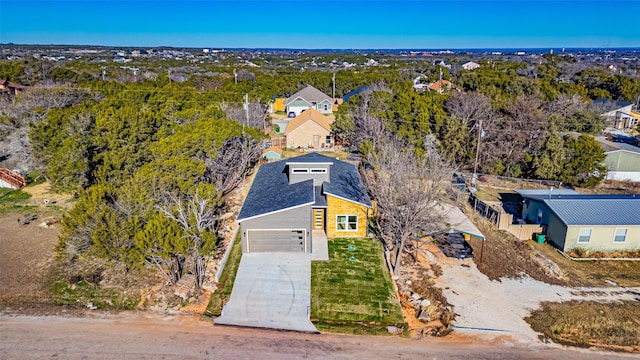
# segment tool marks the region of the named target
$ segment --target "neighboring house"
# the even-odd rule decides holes
[[[16,83],[5,80],[0,79],[0,95],[6,95],[13,96],[25,90],[26,86]]]
[[[427,89],[429,85],[428,83],[422,81],[428,81],[428,77],[423,74],[420,74],[420,75],[414,78],[413,81],[413,87],[415,91],[423,91]]]
[[[451,69],[452,65],[451,64],[446,62],[442,60],[437,60],[435,61],[434,62],[434,66],[441,66],[445,67],[449,69]]]
[[[333,149],[334,142],[331,127],[332,119],[324,115],[312,108],[310,108],[289,121],[285,131],[286,141],[286,146],[290,148],[295,148],[300,147],[318,149]]]
[[[615,150],[606,152],[605,164],[607,168],[607,175],[605,179],[610,180],[631,181],[640,182],[640,153],[626,150]]]
[[[262,155],[263,159],[268,160],[278,160],[282,158],[282,151],[279,147],[271,146],[263,151]]]
[[[634,119],[631,114],[633,106],[633,102],[624,102],[605,99],[596,99],[589,105],[599,112],[601,116],[606,118],[606,122],[608,126],[612,126],[619,129],[626,128],[631,128],[638,125],[638,119],[632,120]]]
[[[286,98],[275,98],[270,104],[270,111],[271,113],[276,112],[285,112],[286,108],[284,104],[285,104]]]
[[[474,70],[480,67],[480,64],[470,61],[463,64],[462,63],[462,68],[469,71]]]
[[[557,248],[563,251],[568,251],[579,248],[589,251],[636,251],[640,249],[640,195],[616,194],[555,194],[551,191],[544,194],[533,194],[522,191],[517,191],[524,198],[522,214],[523,218],[544,225],[547,241]]]
[[[428,89],[433,91],[437,91],[438,93],[442,93],[447,91],[451,89],[451,82],[447,80],[437,80],[437,81],[427,86]]]
[[[305,155],[264,164],[259,167],[237,219],[240,225],[243,252],[313,252],[312,243],[313,231],[321,232],[322,236],[335,237],[363,237],[367,235],[367,222],[371,202],[364,187],[356,166],[316,153]]]
[[[287,114],[292,113],[296,116],[309,108],[312,108],[324,114],[333,114],[333,99],[312,86],[308,84],[308,86],[294,94],[286,100],[286,110]]]

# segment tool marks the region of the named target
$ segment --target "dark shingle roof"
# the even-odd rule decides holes
[[[330,194],[350,201],[359,203],[371,207],[371,203],[356,167],[351,164],[316,153],[312,153],[302,156],[281,160],[276,162],[264,164],[260,166],[238,216],[238,221],[257,216],[306,204],[313,204],[319,206],[326,206],[326,198],[323,194]],[[312,180],[289,185],[287,170],[287,163],[330,163],[330,181],[322,183],[322,194],[315,189]],[[318,195],[322,195],[322,199],[317,199]]]
[[[285,167],[285,160],[264,164],[260,166],[238,216],[238,220],[241,220],[297,206],[314,202],[314,190],[313,181],[311,180],[289,185]]]
[[[592,225],[597,226],[618,225],[622,226],[627,225],[640,225],[640,196],[623,194],[599,194],[595,195],[587,194],[581,194],[577,195],[553,195],[550,197],[543,195],[524,196],[534,200],[542,202],[553,212],[567,225]]]

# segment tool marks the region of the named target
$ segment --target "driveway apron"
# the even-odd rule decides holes
[[[278,329],[308,332],[318,332],[309,319],[310,303],[311,271],[311,258],[309,254],[291,253],[244,253],[241,259],[231,296],[229,301],[223,308],[222,315],[215,320],[216,324]]]

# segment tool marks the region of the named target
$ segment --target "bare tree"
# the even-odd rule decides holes
[[[562,94],[556,99],[545,105],[544,109],[547,113],[552,114],[557,114],[564,118],[572,116],[576,113],[584,110],[587,108],[587,104],[580,96],[576,94],[572,95],[568,95]]]
[[[185,236],[187,255],[191,260],[192,266],[192,271],[196,279],[196,285],[199,289],[203,285],[206,267],[204,256],[201,255],[201,250],[206,241],[207,232],[214,235],[218,220],[216,208],[218,203],[209,199],[204,199],[197,193],[186,200],[171,194],[167,195],[168,201],[163,205],[158,207],[159,211],[165,216],[170,219],[177,222],[184,230]],[[173,278],[177,273],[172,266],[171,275]]]
[[[478,92],[453,92],[450,98],[446,101],[445,106],[448,112],[464,124],[470,127],[480,120],[486,120],[493,111],[490,98]]]
[[[438,203],[446,197],[447,185],[451,178],[453,171],[442,159],[436,149],[435,139],[431,136],[425,140],[425,156],[417,156],[414,150],[398,139],[393,139],[380,144],[376,149],[368,154],[363,172],[363,176],[370,192],[378,205],[375,220],[379,234],[384,243],[388,254],[394,254],[395,258],[392,265],[395,275],[400,273],[402,253],[407,250],[407,240],[417,239],[422,231],[442,230],[444,214],[438,210]]]
[[[220,104],[220,108],[226,111],[227,118],[237,121],[244,125],[261,129],[264,129],[267,114],[265,106],[257,102],[250,102],[248,105],[248,119],[246,110],[236,105],[223,104]]]
[[[376,149],[378,142],[386,143],[389,133],[385,127],[383,120],[378,116],[372,113],[371,109],[372,101],[370,93],[363,93],[360,104],[350,110],[350,115],[353,119],[355,129],[352,134],[352,139],[351,143],[357,146],[366,141],[370,141],[373,145]]]
[[[235,189],[243,180],[260,158],[261,148],[261,143],[248,136],[228,138],[221,148],[216,159],[205,159],[207,170],[204,178],[215,185],[217,191],[223,196]]]

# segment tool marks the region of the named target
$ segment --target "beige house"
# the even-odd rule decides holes
[[[332,119],[322,114],[313,108],[309,108],[291,120],[288,124],[285,132],[286,140],[286,146],[290,148],[297,148],[299,147],[313,149],[321,149],[332,150],[334,143],[331,127]]]

